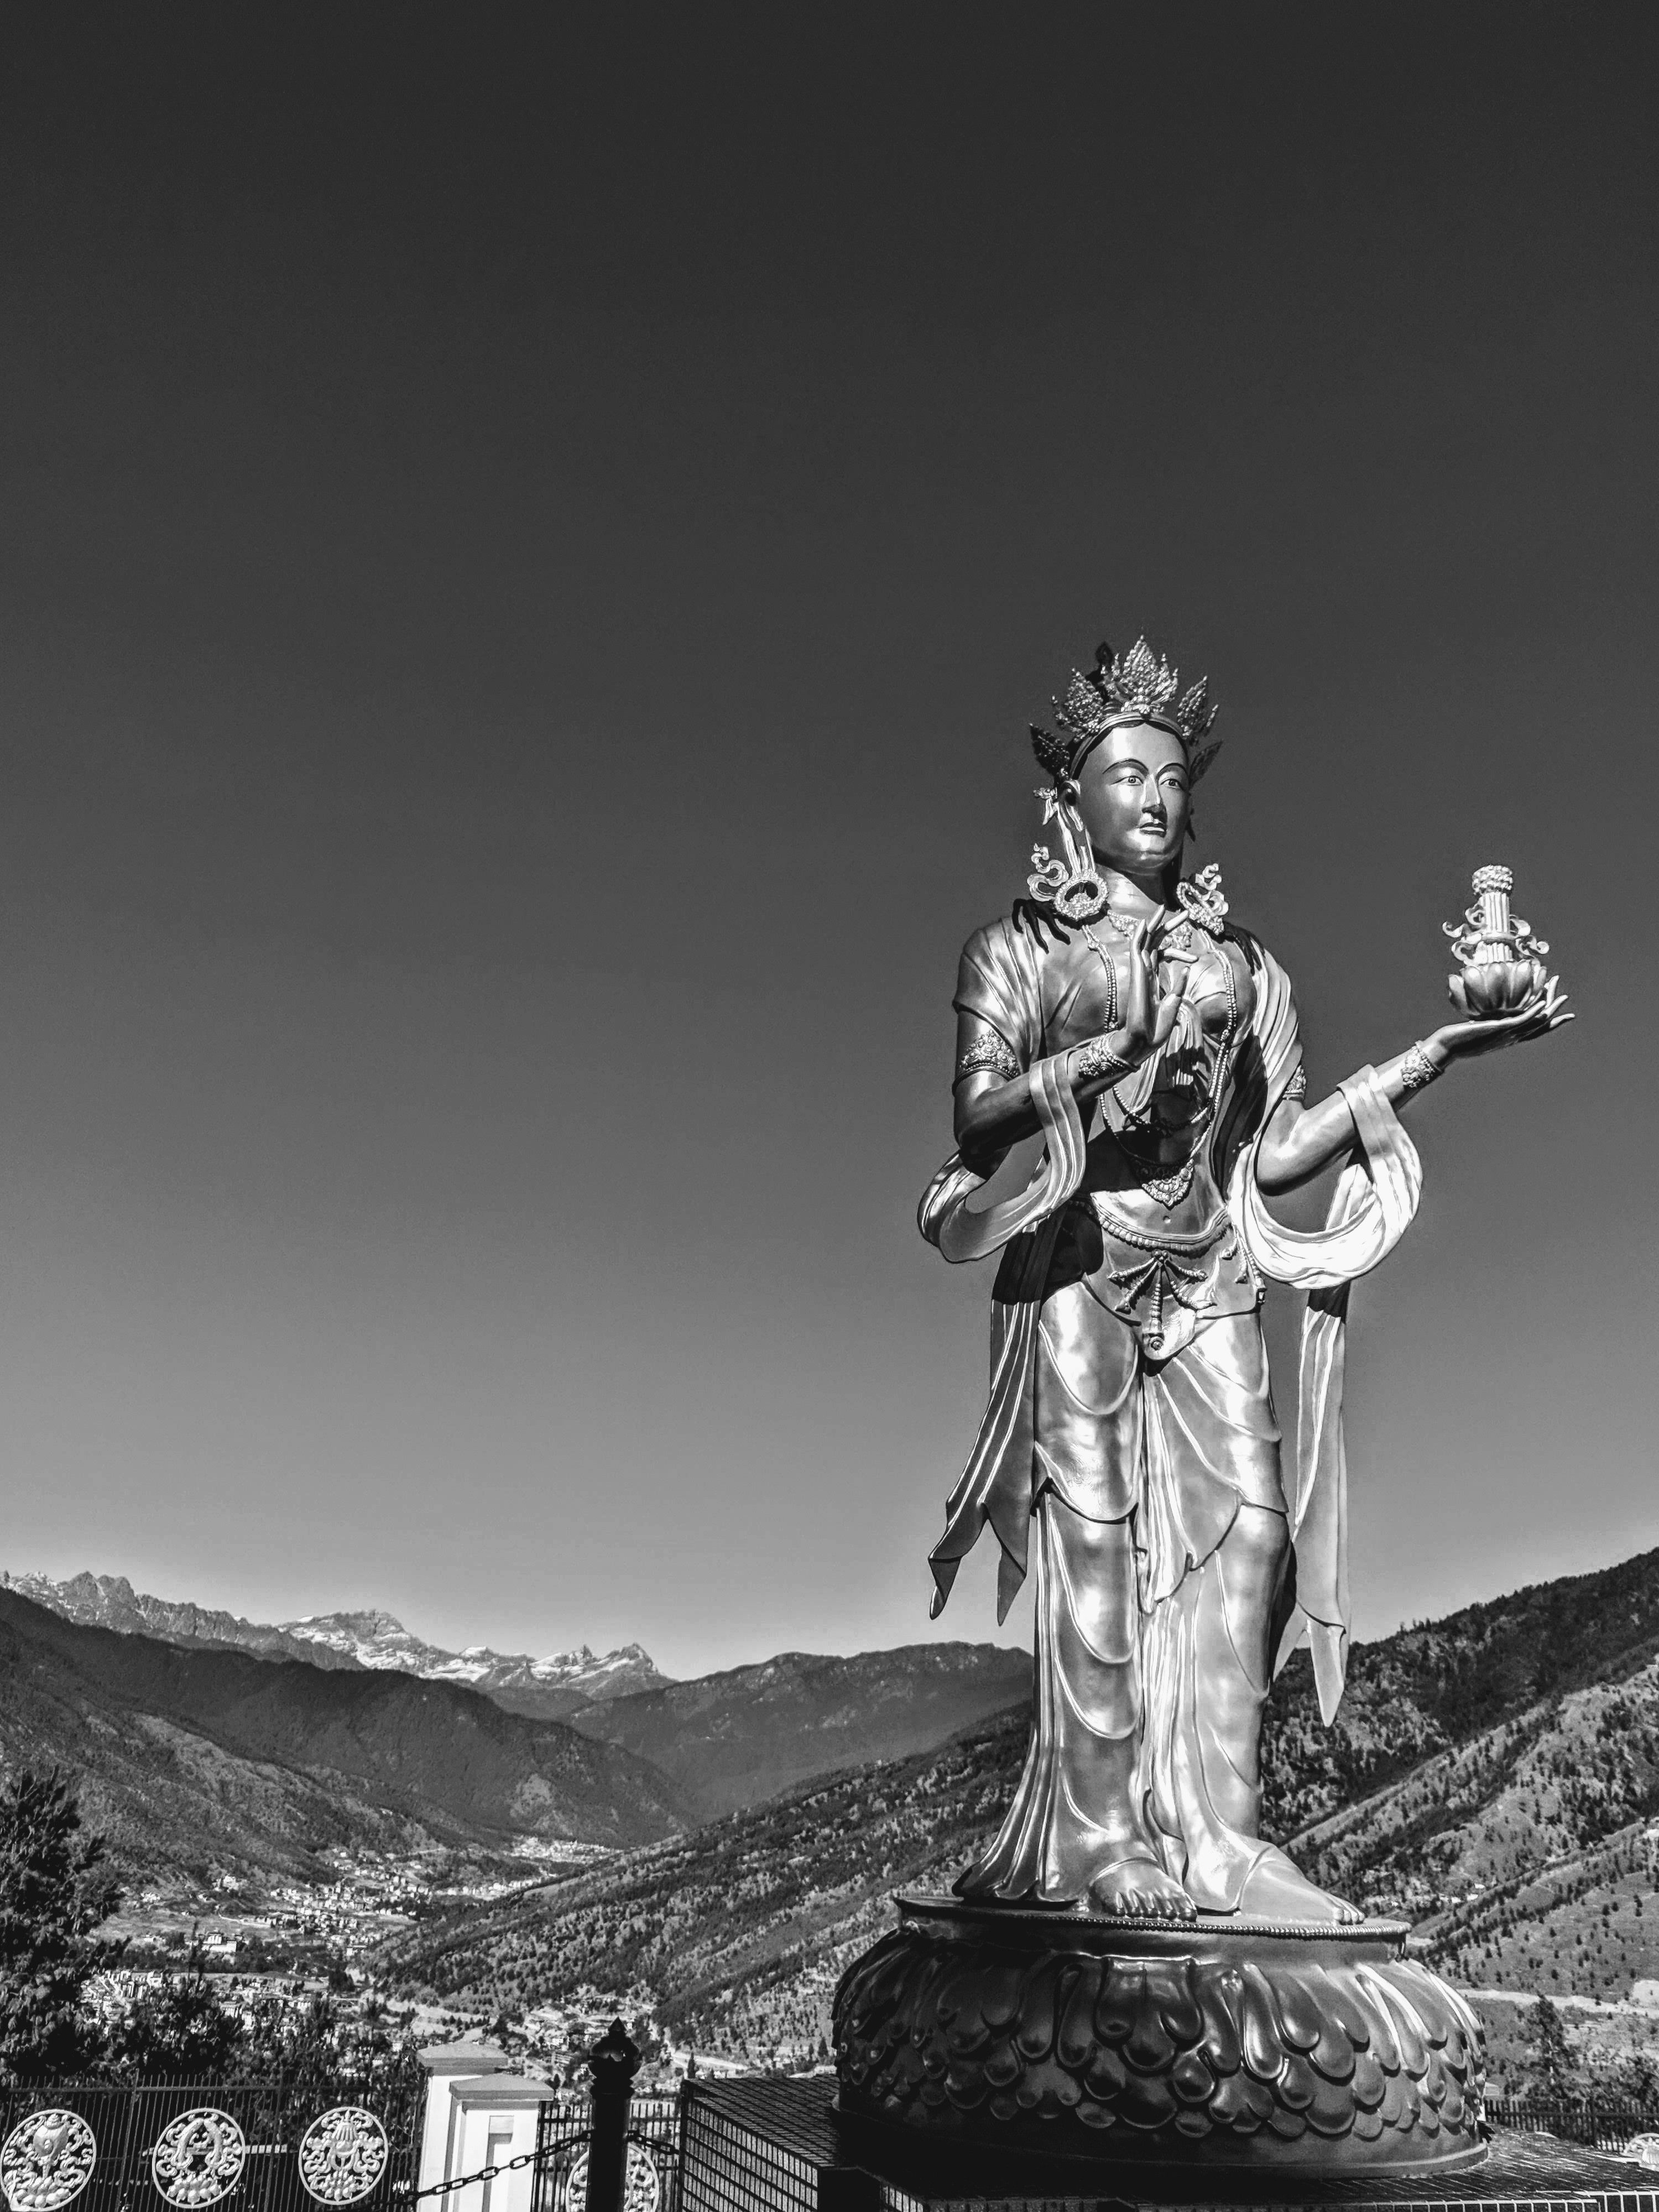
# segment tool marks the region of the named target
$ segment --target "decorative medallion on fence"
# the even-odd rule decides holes
[[[79,2195],[91,2178],[98,2151],[93,2130],[79,2114],[57,2107],[33,2113],[14,2128],[0,2148],[0,2185],[14,2212],[59,2212]]]
[[[195,2108],[179,2116],[164,2129],[151,2154],[152,2174],[156,2190],[169,2204],[193,2212],[217,2202],[237,2185],[247,2157],[247,2145],[243,2132],[231,2115],[218,2108]]]
[[[329,2206],[344,2206],[356,2203],[371,2193],[386,2172],[390,2153],[386,2133],[378,2118],[362,2107],[342,2105],[325,2112],[309,2125],[299,2146],[299,2171],[303,2185],[313,2199]]]
[[[658,2167],[649,2151],[641,2142],[631,2139],[628,2142],[626,2173],[623,2197],[623,2212],[659,2212],[662,2193]],[[566,2178],[559,2212],[586,2212],[588,2154],[586,2148],[578,2154]]]

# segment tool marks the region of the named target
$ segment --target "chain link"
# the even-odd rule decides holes
[[[423,2198],[445,2197],[496,2176],[541,2162],[552,2166],[562,2154],[590,2148],[591,2132],[585,2130],[553,2144],[520,2154],[507,2161],[485,2166],[469,2174],[416,2190],[404,2184],[392,2183],[389,2194],[400,2205],[410,2205]],[[664,2148],[639,2130],[629,2128],[625,2139],[629,2144],[637,2142],[657,2157],[664,2155]]]
[[[538,2148],[519,2154],[506,2161],[489,2166],[466,2175],[429,2185],[422,2190],[411,2190],[405,2185],[393,2185],[392,2193],[400,2203],[411,2203],[425,2197],[446,2196],[495,2177],[538,2162],[545,2154]],[[546,2156],[550,2164],[556,2154],[549,2153]]]

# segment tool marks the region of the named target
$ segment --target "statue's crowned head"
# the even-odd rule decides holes
[[[1191,831],[1190,788],[1212,761],[1219,744],[1204,742],[1218,714],[1203,678],[1181,693],[1178,671],[1142,637],[1121,656],[1102,644],[1092,672],[1075,672],[1062,697],[1053,702],[1061,736],[1032,726],[1031,737],[1037,759],[1054,781],[1044,793],[1045,820],[1057,823],[1064,848],[1064,860],[1053,860],[1043,845],[1033,850],[1030,896],[1069,922],[1087,923],[1107,908],[1104,868],[1163,887],[1162,896],[1171,896],[1183,846]]]
[[[1087,754],[1114,729],[1128,723],[1147,723],[1179,738],[1186,753],[1188,780],[1194,784],[1213,760],[1220,742],[1203,744],[1219,710],[1208,698],[1208,678],[1201,678],[1179,696],[1179,670],[1154,651],[1143,635],[1126,653],[1115,656],[1109,643],[1098,647],[1096,666],[1086,674],[1075,670],[1063,696],[1053,701],[1055,719],[1066,734],[1059,737],[1033,724],[1030,735],[1039,764],[1058,781],[1074,781]]]

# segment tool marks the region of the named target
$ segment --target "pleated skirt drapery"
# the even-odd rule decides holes
[[[1085,1279],[1052,1293],[1042,1309],[1035,1396],[1036,1711],[1026,1767],[1000,1835],[957,1886],[964,1894],[1059,1904],[1084,1902],[1091,1881],[1123,1859],[1155,1856],[1202,1910],[1231,1912],[1261,1856],[1259,1730],[1269,1680],[1269,1630],[1288,1552],[1277,1425],[1258,1313],[1213,1318],[1166,1363],[1146,1360],[1135,1332]]]

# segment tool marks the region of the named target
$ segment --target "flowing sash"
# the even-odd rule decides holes
[[[1246,1256],[1259,1274],[1308,1292],[1300,1347],[1295,1488],[1288,1504],[1297,1566],[1296,1601],[1279,1644],[1275,1674],[1299,1644],[1310,1646],[1322,1717],[1329,1724],[1344,1691],[1351,1615],[1347,1564],[1347,1480],[1342,1419],[1348,1285],[1376,1266],[1398,1242],[1417,1211],[1422,1182],[1419,1158],[1370,1066],[1365,1066],[1340,1085],[1353,1115],[1359,1152],[1339,1178],[1323,1229],[1308,1233],[1282,1227],[1269,1214],[1255,1176],[1261,1133],[1239,1153],[1229,1186],[1228,1206]]]
[[[945,1533],[929,1557],[935,1583],[930,1617],[941,1613],[960,1563],[988,1522],[1000,1546],[998,1619],[1004,1620],[1026,1571],[1035,1432],[1034,1382],[1040,1303],[1062,1206],[1083,1179],[1086,1151],[1084,1130],[1061,1054],[1036,1061],[1029,1072],[1030,1093],[1045,1141],[1045,1152],[1029,1184],[1016,1196],[975,1213],[968,1201],[986,1181],[954,1153],[929,1184],[918,1211],[921,1234],[955,1264],[988,1257],[1024,1233],[1035,1231],[1021,1274],[1021,1297],[992,1302],[990,1396],[971,1456],[948,1502]]]

